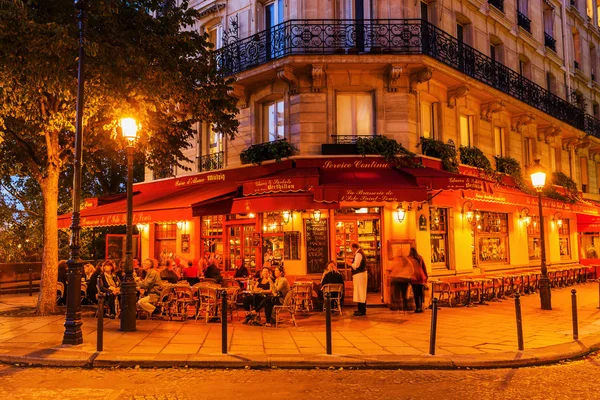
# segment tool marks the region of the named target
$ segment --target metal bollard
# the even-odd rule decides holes
[[[97,351],[103,351],[103,330],[104,308],[104,295],[101,291],[98,295],[98,299],[97,322]]]
[[[523,331],[522,320],[521,306],[520,299],[520,293],[516,292],[518,293],[515,293],[515,302],[516,320],[517,328],[518,346],[518,350],[523,351],[524,349]]]
[[[326,293],[325,305],[326,309],[326,354],[331,355],[332,353],[332,345],[331,322],[331,293]]]
[[[578,340],[578,325],[577,304],[577,294],[576,296],[577,291],[573,288],[571,292],[572,294],[572,310],[573,332],[573,338],[574,340]]]
[[[435,355],[435,346],[436,340],[437,322],[438,303],[438,299],[434,298],[433,300],[432,313],[431,325],[430,336],[430,345],[429,354],[431,355]]]
[[[32,297],[32,285],[33,271],[30,267],[29,272],[29,296]]]
[[[227,354],[228,345],[227,332],[227,294],[226,290],[222,290],[221,295],[222,304],[221,307],[221,314],[222,336],[222,354]]]

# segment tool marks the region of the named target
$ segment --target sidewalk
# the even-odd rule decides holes
[[[553,311],[539,310],[539,294],[522,296],[522,303],[525,351],[518,352],[513,298],[493,303],[488,306],[444,308],[439,309],[436,356],[428,356],[431,312],[404,314],[384,308],[370,308],[367,317],[352,317],[352,310],[345,308],[343,316],[332,316],[333,355],[326,355],[324,314],[297,315],[298,327],[294,328],[287,319],[278,329],[243,325],[237,321],[228,325],[228,355],[221,355],[221,325],[196,321],[137,321],[137,332],[119,332],[119,320],[105,320],[104,351],[96,354],[96,321],[89,312],[84,312],[83,325],[84,344],[77,346],[61,346],[64,315],[48,317],[20,317],[0,316],[0,362],[65,366],[133,366],[264,367],[331,367],[413,368],[502,367],[510,367],[543,364],[581,356],[600,349],[600,312],[598,308],[598,283],[590,283],[552,291]],[[0,297],[0,311],[33,305],[36,300],[22,295]],[[572,340],[571,291],[574,287],[578,293],[579,341]]]

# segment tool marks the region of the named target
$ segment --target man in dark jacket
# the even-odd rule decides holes
[[[214,279],[219,285],[222,281],[221,271],[220,270],[215,264],[214,257],[209,260],[208,266],[205,271],[204,274],[204,278],[210,279]]]

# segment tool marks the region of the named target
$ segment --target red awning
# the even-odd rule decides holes
[[[221,183],[196,185],[189,187],[175,187],[171,184],[167,187],[163,184],[167,181],[162,181],[136,186],[133,199],[133,223],[155,223],[188,220],[192,219],[192,203],[220,196],[237,191],[238,183]],[[80,223],[82,227],[126,225],[126,197],[119,200],[100,206],[86,209],[81,212],[81,219]],[[68,228],[71,223],[71,214],[65,214],[58,217],[58,229]]]
[[[402,168],[401,170],[409,174],[415,178],[417,184],[430,190],[463,190],[467,189],[491,193],[493,190],[494,182],[481,178],[463,174],[453,173],[430,167],[424,168]]]
[[[339,204],[325,204],[314,201],[312,193],[299,193],[297,194],[286,194],[257,196],[238,198],[234,199],[231,209],[231,214],[241,214],[276,211],[291,210],[304,210],[321,208],[330,209],[335,209],[339,208]]]
[[[284,170],[268,176],[242,182],[243,188],[243,193],[245,196],[252,195],[257,195],[271,193],[283,193],[307,191],[319,184],[319,174],[317,168],[293,168]]]
[[[338,202],[342,201],[359,202],[390,202],[413,201],[427,201],[427,190],[417,185],[413,177],[401,171],[390,169],[366,170],[321,170],[320,172],[320,185],[313,188],[315,200],[321,202]]]
[[[238,192],[236,192],[213,198],[209,199],[199,202],[192,204],[192,213],[193,217],[209,215],[214,215],[231,214],[231,211],[234,198],[238,196]]]

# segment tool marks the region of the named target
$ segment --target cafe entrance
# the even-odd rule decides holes
[[[358,243],[366,257],[368,276],[368,292],[375,293],[382,292],[381,239],[381,228],[380,207],[370,207],[368,208],[342,208],[336,211],[335,215],[336,225],[336,254],[338,269],[345,272],[345,278],[351,281],[351,268],[346,265],[345,260],[352,260],[352,251],[351,247],[352,243]]]
[[[226,241],[226,256],[225,265],[227,270],[231,270],[240,266],[245,265],[252,271],[256,263],[258,253],[260,249],[260,239],[257,244],[255,237],[256,227],[254,223],[251,224],[240,224],[228,225],[226,230],[227,234]]]

